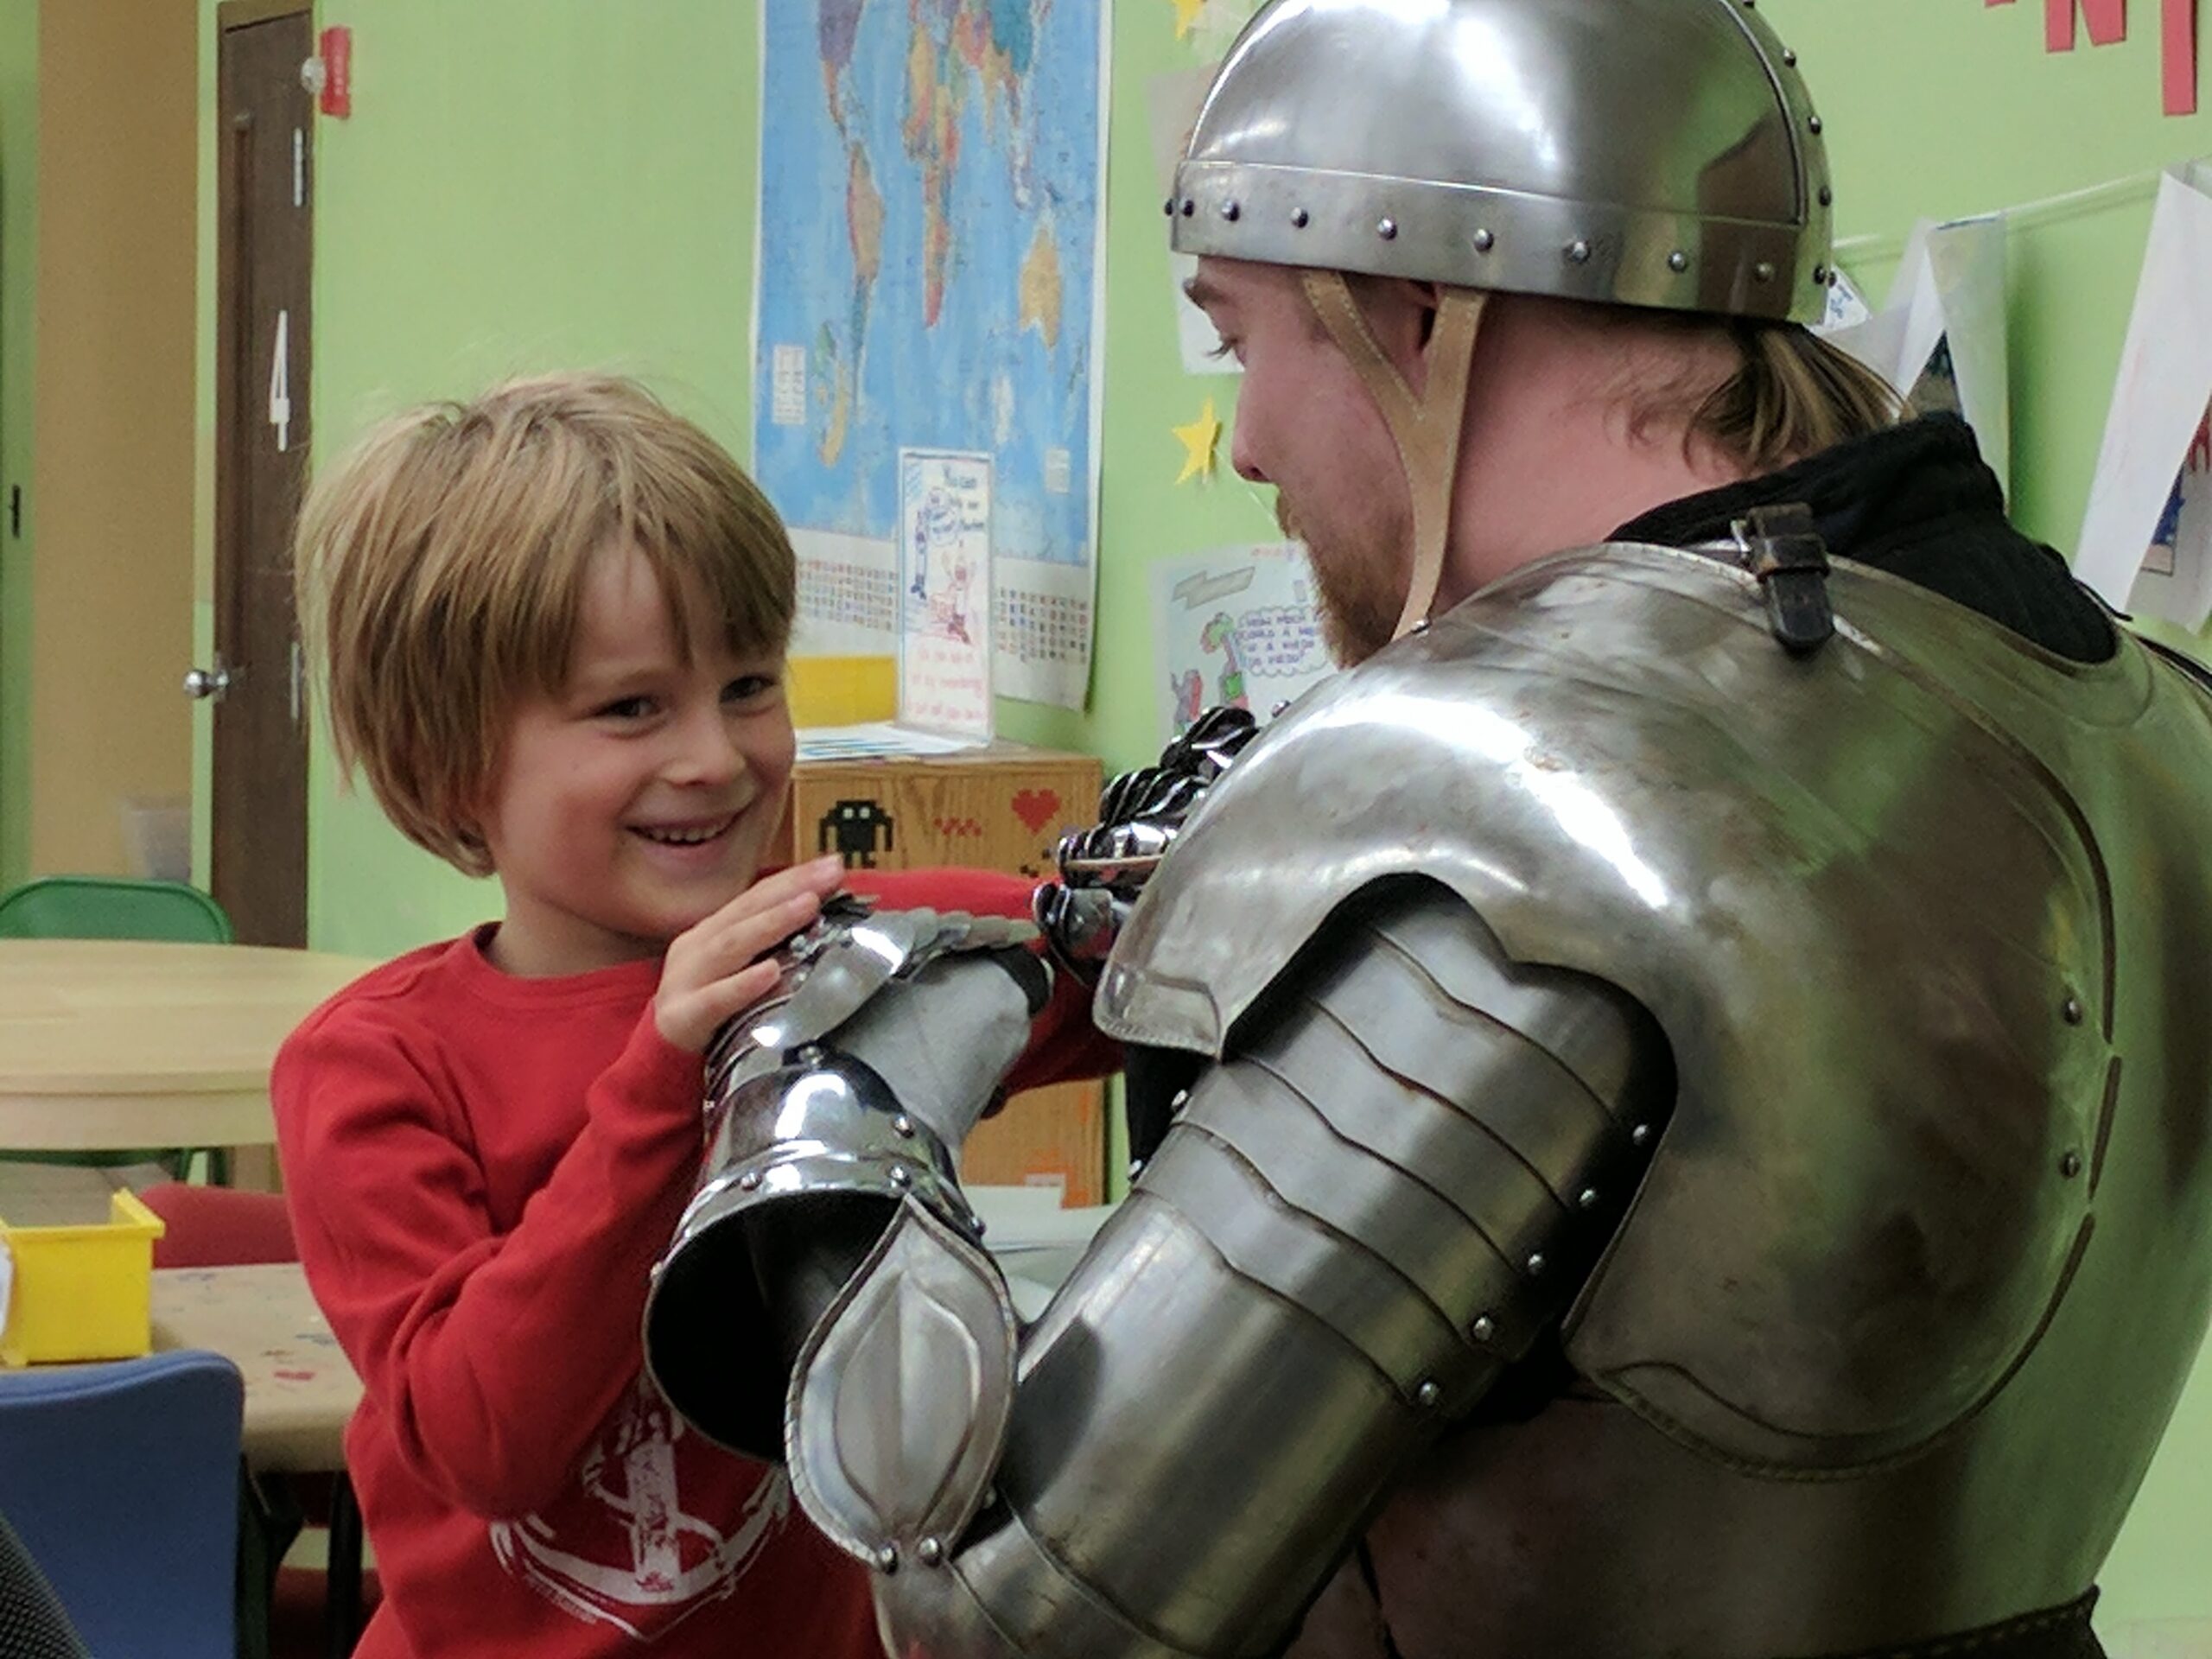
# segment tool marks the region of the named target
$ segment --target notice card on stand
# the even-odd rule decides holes
[[[905,725],[984,741],[992,734],[992,460],[982,454],[901,448],[899,469],[899,580],[900,607],[897,718]]]
[[[2154,615],[2195,631],[2212,618],[2212,163],[2199,161],[2163,178],[2077,551],[2075,574],[2118,609]]]

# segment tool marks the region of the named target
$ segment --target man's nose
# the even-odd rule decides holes
[[[1243,480],[1255,484],[1265,484],[1271,481],[1258,458],[1256,441],[1248,434],[1248,424],[1240,418],[1232,428],[1230,457],[1233,468]]]

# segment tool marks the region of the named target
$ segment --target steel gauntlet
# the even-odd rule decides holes
[[[1036,918],[1058,959],[1089,982],[1095,979],[1147,880],[1205,794],[1257,732],[1256,722],[1248,710],[1225,706],[1209,709],[1164,751],[1158,765],[1117,775],[1102,792],[1097,825],[1064,836],[1055,852],[1061,880],[1039,888],[1035,900]]]

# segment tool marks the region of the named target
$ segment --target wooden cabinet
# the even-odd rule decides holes
[[[804,762],[796,769],[780,845],[784,861],[838,851],[849,868],[892,870],[957,865],[1042,877],[1052,870],[1052,849],[1065,830],[1093,823],[1103,777],[1097,758],[1001,744],[943,757]],[[1028,1091],[978,1128],[968,1146],[963,1173],[969,1183],[1058,1185],[1066,1205],[1090,1205],[1106,1201],[1104,1090],[1099,1083],[1081,1083]]]

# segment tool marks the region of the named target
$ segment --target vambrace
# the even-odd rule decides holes
[[[1159,1154],[1016,1351],[996,1270],[928,1205],[913,1198],[805,1339],[789,1392],[793,1488],[823,1531],[874,1566],[881,1634],[899,1659],[1223,1659],[1276,1652],[1402,1473],[1566,1314],[1630,1205],[1674,1096],[1668,1049],[1642,1007],[1596,979],[1513,963],[1471,910],[1440,889],[1419,883],[1370,891],[1339,912],[1193,1084]]]
[[[707,1054],[709,1147],[700,1182],[652,1280],[642,1325],[645,1369],[676,1412],[718,1444],[766,1461],[782,1460],[786,1379],[808,1334],[908,1204],[928,1214],[965,1257],[989,1269],[977,1240],[983,1230],[957,1185],[957,1153],[1027,1044],[1031,1022],[1049,999],[1051,969],[1026,945],[1036,937],[1030,923],[924,910],[877,912],[849,896],[830,901],[819,921],[786,946],[780,988],[723,1028]]]

